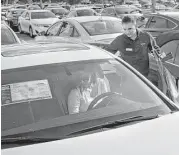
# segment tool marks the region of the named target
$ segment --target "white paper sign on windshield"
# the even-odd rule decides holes
[[[26,102],[30,101],[39,100],[48,99],[52,98],[52,96],[49,85],[48,80],[44,80],[30,81],[18,83],[9,84],[5,85],[2,86],[2,102],[3,104],[14,103]]]

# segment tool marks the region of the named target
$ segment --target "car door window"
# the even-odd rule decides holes
[[[170,29],[172,29],[176,27],[176,24],[171,21],[167,20],[167,27]]]
[[[77,28],[73,28],[73,32],[72,37],[79,37],[80,36],[77,30],[75,29]]]
[[[168,61],[172,62],[177,61],[178,61],[178,65],[179,63],[179,56],[177,59],[176,56],[178,52],[179,54],[179,40],[175,40],[171,41],[167,43],[161,47],[161,50],[166,53],[166,55],[170,53],[172,53],[173,59]]]
[[[57,36],[59,33],[60,29],[62,25],[62,22],[59,22],[50,27],[46,34],[49,36]]]
[[[62,26],[60,31],[59,36],[64,37],[71,37],[73,32],[73,26],[70,24],[66,22],[64,22]]]
[[[29,13],[26,13],[25,17],[26,19],[30,19]]]
[[[167,20],[163,18],[159,17],[153,17],[150,22],[149,27],[150,28],[167,28]]]
[[[23,12],[25,13],[22,13],[21,17],[25,18],[25,16],[27,13],[28,12]]]

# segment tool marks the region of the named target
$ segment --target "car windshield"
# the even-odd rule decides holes
[[[51,12],[32,12],[31,15],[31,19],[41,19],[52,18],[56,18],[56,16]]]
[[[81,10],[77,10],[76,13],[77,11],[77,16],[94,16],[94,11],[89,9],[85,9]]]
[[[1,28],[1,45],[5,45],[17,43],[17,42],[12,32],[7,28]]]
[[[62,14],[67,14],[68,12],[66,9],[62,8],[58,9],[52,9],[51,11],[55,14],[64,15]]]
[[[161,98],[155,94],[153,90],[148,86],[137,76],[120,62],[115,59],[105,59],[101,60],[91,60],[54,64],[49,64],[38,66],[25,67],[14,69],[2,70],[2,74],[1,79],[2,83],[1,94],[1,122],[2,136],[15,133],[27,132],[31,130],[48,129],[52,126],[64,127],[59,134],[64,135],[77,129],[81,129],[85,126],[81,124],[85,122],[88,124],[95,123],[94,120],[99,123],[103,119],[103,121],[115,116],[123,116],[122,118],[128,117],[127,114],[138,115],[141,113],[145,114],[150,113],[161,114],[166,114],[171,111]],[[46,137],[57,130],[51,130],[47,132],[44,132]],[[74,124],[74,128],[70,126]]]
[[[91,36],[100,35],[107,34],[122,33],[123,31],[122,25],[120,20],[96,20],[98,21],[93,21],[81,23],[81,24]]]

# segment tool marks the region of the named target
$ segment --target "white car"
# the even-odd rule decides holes
[[[51,27],[51,25],[59,20],[51,11],[47,10],[27,10],[19,17],[18,24],[18,28],[20,33],[24,32],[29,33],[31,37],[33,37],[37,35],[39,33],[47,30],[50,25]]]
[[[1,44],[2,48],[4,46],[8,46],[14,44],[21,44],[21,41],[20,40],[16,34],[5,22],[1,22]]]
[[[122,22],[121,24],[121,19],[113,17],[101,16],[84,16],[82,17],[77,17],[65,18],[61,20],[54,24],[50,27],[48,29],[44,34],[46,37],[37,36],[35,40],[48,39],[57,40],[66,39],[69,41],[73,41],[87,43],[105,42],[109,43],[110,42],[115,38],[123,33]]]
[[[1,150],[1,155],[34,155],[38,154],[47,155],[51,154],[56,155],[112,155],[132,155],[179,155],[178,143],[179,135],[179,114],[177,105],[168,98],[148,80],[123,60],[103,50],[93,46],[66,42],[56,43],[51,44],[46,42],[39,44],[26,44],[18,46],[2,48],[1,57],[1,85]],[[86,80],[88,87],[86,91],[90,92],[90,103],[85,111],[72,114],[69,113],[69,93],[79,88],[82,92],[78,92],[71,101],[81,103],[75,107],[78,107],[84,104],[81,97],[79,101],[79,94],[83,92],[78,86],[82,86]],[[106,83],[109,88],[107,93],[98,91],[97,86],[105,86],[101,83]],[[89,79],[82,79],[83,75],[97,75],[96,82],[93,76]],[[170,78],[168,75],[164,77]],[[167,85],[171,85],[170,81]],[[89,99],[86,95],[82,94]]]

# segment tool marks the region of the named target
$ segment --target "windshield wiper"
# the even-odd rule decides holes
[[[160,115],[144,116],[143,116],[139,115],[141,116],[136,116],[121,120],[118,120],[107,122],[103,124],[94,126],[87,128],[77,131],[74,132],[69,134],[68,136],[77,135],[77,134],[81,134],[92,131],[97,130],[104,128],[113,128],[121,125],[130,123],[135,122],[149,120],[151,120],[159,117]]]

